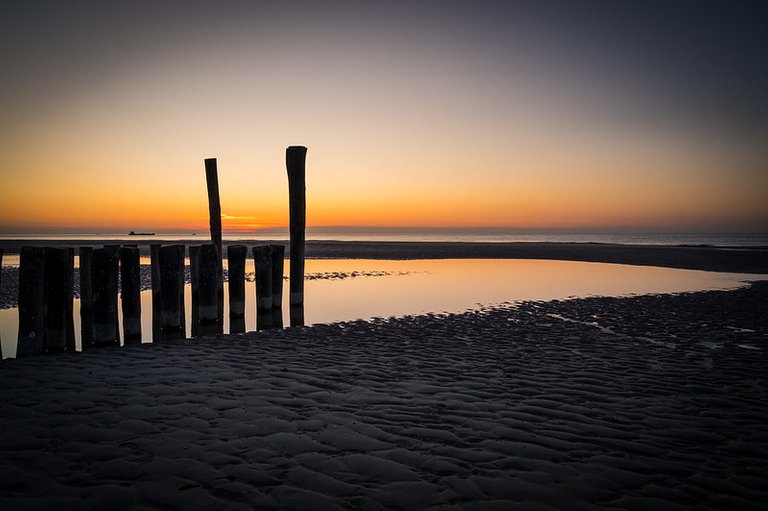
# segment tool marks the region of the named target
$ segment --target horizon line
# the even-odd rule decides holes
[[[654,226],[592,226],[570,227],[522,227],[500,226],[376,226],[333,225],[329,226],[306,226],[307,233],[367,233],[376,234],[415,233],[517,234],[552,234],[556,233],[585,234],[701,234],[768,234],[768,227],[763,227],[687,226],[666,227]],[[64,235],[69,234],[118,235],[122,236],[130,234],[125,229],[117,227],[101,228],[77,227],[40,227],[28,229],[11,228],[7,229],[0,228],[0,236],[33,235]],[[196,235],[209,233],[208,229],[176,228],[167,228],[159,229],[147,227],[133,229],[129,232],[180,235],[185,234]],[[284,226],[245,230],[239,229],[223,229],[223,233],[231,235],[288,234],[288,225]]]

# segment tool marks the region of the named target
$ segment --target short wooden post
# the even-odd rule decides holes
[[[76,351],[76,344],[74,320],[74,264],[75,250],[71,247],[67,247],[67,270],[65,280],[65,291],[66,295],[65,310],[66,351],[72,352]]]
[[[140,293],[141,289],[140,272],[140,257],[139,248],[134,246],[123,246],[120,250],[121,300],[122,306],[123,326],[124,344],[140,344],[142,340],[141,321],[141,306]]]
[[[289,186],[289,216],[290,248],[290,298],[291,312],[298,306],[304,304],[304,268],[305,246],[306,199],[305,176],[305,163],[307,148],[303,146],[289,146],[286,151],[286,163]],[[291,314],[291,326],[303,324],[303,314],[300,322]]]
[[[186,337],[184,315],[184,245],[171,245],[160,247],[160,253],[161,309],[161,321],[162,329],[161,338],[165,340],[182,339]]]
[[[219,265],[217,273],[217,317],[219,328],[219,333],[223,333],[223,271],[222,260],[223,256],[222,243],[222,233],[221,210],[217,171],[217,162],[216,158],[209,158],[204,160],[209,207],[209,218],[211,237],[212,242],[215,246],[218,252]]]
[[[199,300],[199,260],[200,246],[189,246],[190,270],[191,296],[191,333],[192,337],[200,336]]]
[[[79,252],[79,271],[80,293],[81,340],[81,350],[86,350],[93,347],[93,333],[94,329],[93,314],[92,262],[93,256],[93,247],[80,247]]]
[[[41,247],[22,247],[20,251],[20,264],[18,282],[18,292],[19,326],[16,357],[19,358],[43,354],[45,345],[45,301],[44,297],[45,289],[45,249]]]
[[[3,250],[4,249],[0,248],[0,289],[2,289],[1,284],[2,278],[2,268]],[[1,362],[3,358],[2,349],[2,339],[0,335],[0,360]]]
[[[68,261],[68,252],[66,248],[57,248],[47,247],[44,254],[45,262],[45,325],[45,352],[60,352],[65,350],[67,344],[66,333],[67,291]]]
[[[272,328],[283,328],[282,298],[283,290],[283,277],[285,249],[285,245],[271,245],[272,257],[272,317]]]
[[[94,323],[93,346],[114,346],[119,345],[118,307],[118,273],[119,261],[116,250],[110,247],[93,250],[92,273],[93,311]]]
[[[119,282],[120,278],[119,271],[119,254],[121,245],[115,245],[111,244],[109,245],[104,245],[104,248],[112,252],[113,256],[117,262],[117,271],[114,272],[113,276],[115,289],[119,290]],[[119,315],[115,313],[115,329],[118,333],[118,346],[120,343],[120,335],[119,337],[120,328]],[[117,311],[118,305],[118,295],[116,292],[115,297],[115,307]]]
[[[161,340],[162,336],[161,307],[161,299],[162,295],[161,290],[160,251],[161,244],[150,244],[151,281],[152,324],[152,338],[153,342]]]
[[[245,332],[245,265],[247,254],[247,247],[244,245],[231,245],[227,247],[228,266],[229,312],[229,320],[230,324],[229,333],[238,333]]]
[[[200,334],[205,335],[214,334],[220,332],[218,321],[218,271],[221,266],[216,246],[212,244],[205,244],[200,246],[199,255],[199,270],[198,274],[199,282],[199,294],[198,315],[200,322]]]
[[[272,293],[272,248],[268,245],[252,247],[255,266],[255,278],[257,302],[257,330],[267,329],[272,327],[272,306],[273,302]]]

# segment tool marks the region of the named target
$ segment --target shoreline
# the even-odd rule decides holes
[[[100,508],[233,509],[353,508],[366,505],[372,509],[460,508],[633,509],[708,507],[718,509],[760,509],[768,494],[762,477],[768,469],[768,438],[765,434],[768,338],[768,282],[759,282],[738,290],[615,298],[593,298],[520,304],[459,314],[411,316],[396,319],[349,322],[5,361],[0,366],[0,469],[0,507],[96,509]]]
[[[631,245],[588,243],[512,242],[487,243],[471,242],[383,242],[319,241],[307,240],[306,245],[306,258],[348,259],[390,259],[397,260],[420,259],[540,259],[611,263],[723,272],[768,274],[768,248],[716,247],[703,246]],[[36,240],[0,240],[0,248],[7,254],[18,254],[21,246],[63,246],[67,247],[100,246],[107,244],[131,244],[123,240]],[[288,245],[285,240],[263,241],[258,242],[248,241],[224,240],[224,247],[234,244],[243,244],[250,246],[270,243]],[[205,239],[190,239],[170,242],[175,244],[198,245],[209,241]],[[149,256],[149,243],[144,240],[139,245],[142,256]]]

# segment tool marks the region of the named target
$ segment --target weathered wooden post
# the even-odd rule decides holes
[[[0,289],[2,289],[1,285],[2,277],[2,268],[3,250],[4,249],[0,248]],[[1,362],[3,358],[2,349],[2,338],[0,335],[0,360]]]
[[[229,296],[229,320],[230,324],[229,333],[238,333],[245,332],[245,265],[247,254],[247,247],[244,245],[230,245],[227,250],[229,283],[228,282]]]
[[[272,306],[273,302],[272,293],[272,248],[268,245],[257,246],[252,249],[254,258],[255,268],[255,279],[257,302],[257,330],[267,329],[272,327]]]
[[[191,298],[191,333],[192,337],[200,336],[199,300],[199,262],[200,246],[189,246],[190,270]]]
[[[104,249],[106,249],[112,252],[112,255],[116,261],[117,269],[113,274],[114,286],[116,290],[119,290],[119,281],[120,277],[119,272],[119,254],[121,245],[115,245],[112,244],[108,245],[104,245]],[[115,313],[115,329],[118,333],[118,346],[120,343],[120,335],[119,337],[120,328],[119,315]],[[118,295],[116,291],[115,298],[115,309],[118,310]]]
[[[211,239],[218,252],[219,265],[217,275],[217,316],[219,328],[219,333],[223,333],[223,272],[222,259],[223,255],[222,244],[222,233],[221,210],[217,172],[217,162],[216,158],[209,158],[204,160],[205,166],[209,208],[209,219],[211,235]]]
[[[154,343],[162,339],[161,304],[162,297],[161,286],[160,253],[161,244],[150,244],[151,281],[152,324],[152,339]]]
[[[198,276],[199,282],[198,289],[199,294],[198,315],[200,323],[200,335],[214,334],[220,332],[218,321],[218,271],[221,266],[218,250],[214,244],[203,244],[199,250],[199,267]]]
[[[285,247],[284,245],[271,245],[272,257],[272,317],[272,328],[283,328],[282,296]]]
[[[81,350],[86,350],[93,347],[93,333],[94,329],[93,316],[93,299],[92,276],[93,247],[80,247],[79,252],[79,271],[80,293],[81,341]]]
[[[116,250],[111,247],[93,249],[92,272],[93,312],[94,322],[93,345],[97,347],[102,346],[112,346],[119,345],[119,331],[117,307],[118,297],[118,290],[117,279],[119,263]]]
[[[124,344],[140,344],[142,340],[141,321],[141,308],[140,293],[141,289],[140,270],[140,259],[139,248],[135,246],[123,246],[120,250],[121,300],[122,304]]]
[[[294,315],[294,310],[303,309],[304,297],[304,268],[305,246],[306,198],[305,175],[305,163],[307,148],[303,146],[289,146],[286,151],[286,164],[288,176],[289,188],[290,273],[290,288],[291,326],[303,325],[303,313]]]
[[[67,270],[65,280],[66,297],[65,310],[66,351],[72,352],[76,351],[76,341],[74,328],[74,264],[75,250],[71,247],[67,247]]]
[[[67,279],[69,270],[68,265],[68,252],[66,248],[55,248],[49,247],[44,249],[45,269],[45,290],[44,294],[45,306],[45,352],[60,352],[65,350],[67,346],[66,317],[67,307]]]
[[[165,340],[182,339],[186,337],[184,315],[184,245],[179,245],[161,246],[159,261],[160,259],[161,319],[161,338]]]
[[[19,358],[43,354],[45,345],[45,301],[44,296],[45,276],[45,249],[41,247],[22,247],[20,253],[20,264],[18,282],[18,292],[19,326],[16,357]]]

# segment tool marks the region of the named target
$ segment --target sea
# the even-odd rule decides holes
[[[687,233],[673,232],[563,232],[553,231],[531,232],[480,230],[388,230],[314,229],[308,228],[306,236],[307,240],[328,241],[366,241],[385,242],[389,241],[410,242],[544,242],[571,243],[595,243],[639,245],[738,247],[768,247],[768,232],[693,232]],[[151,235],[142,234],[130,235],[125,232],[33,233],[0,233],[0,241],[25,239],[52,240],[121,240],[139,242],[191,240],[199,238],[207,241],[209,232],[157,232]],[[245,241],[256,242],[270,240],[289,240],[288,230],[252,233],[224,231],[223,237],[225,241]]]

